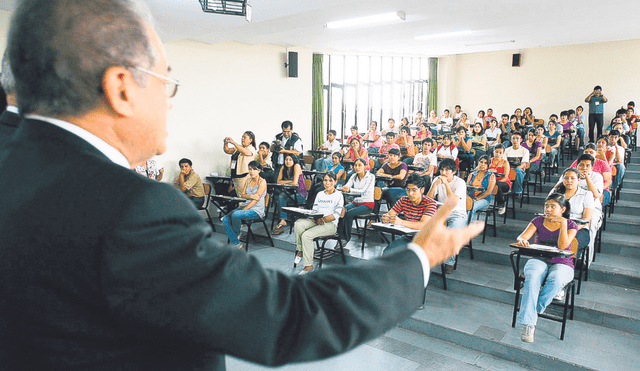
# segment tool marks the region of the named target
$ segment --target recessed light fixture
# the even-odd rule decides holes
[[[470,44],[466,44],[465,46],[478,46],[489,45],[502,44],[511,43],[515,43],[515,40],[509,40],[505,41],[501,41],[489,42]]]
[[[325,23],[323,26],[330,29],[343,28],[365,26],[372,26],[406,19],[406,15],[404,11],[396,11],[398,12],[393,12],[381,14],[370,16],[362,17],[339,21]]]

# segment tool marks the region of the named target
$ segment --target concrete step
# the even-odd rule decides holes
[[[520,339],[522,330],[521,326],[511,327],[513,305],[462,293],[445,292],[430,285],[428,290],[425,308],[417,312],[401,326],[418,333],[425,334],[510,361],[517,362],[532,369],[547,370],[637,370],[640,335],[613,329],[576,320],[568,322],[564,341],[559,340],[561,324],[541,318],[536,327],[534,343],[523,343]]]
[[[619,287],[594,280],[590,272],[589,282],[583,280],[580,295],[576,296],[575,303],[576,309],[575,320],[603,326],[622,331],[640,334],[640,290]],[[447,287],[448,291],[473,295],[507,304],[513,304],[515,297],[515,292],[513,286],[513,271],[510,265],[486,263],[477,259],[472,261],[465,259],[459,259],[457,269],[453,274],[447,276]],[[430,280],[430,284],[443,289],[441,277],[434,277]],[[524,257],[521,261],[521,267],[528,261]]]

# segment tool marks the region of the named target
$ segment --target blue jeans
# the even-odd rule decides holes
[[[526,325],[536,325],[538,316],[538,313],[543,313],[546,308],[551,302],[556,294],[568,283],[574,279],[574,269],[564,264],[554,264],[550,266],[546,263],[537,259],[529,259],[524,268],[525,279],[520,308],[516,322]],[[546,277],[546,281],[543,287],[542,284]]]
[[[607,190],[604,190],[603,193],[603,198],[602,205],[603,207],[609,204],[609,203],[611,199],[611,192]]]
[[[391,187],[389,188],[383,188],[381,198],[387,202],[387,206],[390,211],[397,201],[402,197],[408,195],[405,189],[397,187]]]
[[[492,197],[488,195],[488,197],[478,200],[474,201],[472,210],[470,211],[471,215],[471,219],[469,220],[475,220],[476,215],[476,211],[488,207],[491,202]]]
[[[222,221],[231,244],[237,245],[241,242],[238,239],[238,235],[240,232],[241,222],[244,220],[256,220],[260,218],[259,214],[253,210],[250,209],[248,210],[237,209],[228,214],[224,217]]]
[[[522,185],[523,187],[523,182],[525,174],[525,170],[522,169],[516,166],[515,170],[516,174],[516,178],[513,184],[514,193],[519,194],[521,194],[523,190]]]
[[[278,200],[275,211],[274,215],[279,215],[281,220],[287,220],[287,216],[285,212],[281,211],[283,206],[287,206],[294,203],[291,197],[291,194],[286,194],[285,192],[281,192],[278,196]],[[299,205],[304,207],[306,197],[296,192],[296,197]]]
[[[367,151],[369,154],[374,153],[379,153],[380,149],[380,147],[369,147],[368,146]]]
[[[577,127],[577,138],[578,136],[580,146],[584,146],[585,142],[584,141],[584,128],[582,127]]]
[[[200,208],[204,203],[205,197],[189,197],[189,198],[193,203],[196,208]]]
[[[351,237],[351,232],[353,221],[356,216],[370,214],[373,210],[367,206],[363,205],[357,206],[353,203],[349,203],[345,208],[345,213],[343,218],[339,222],[339,229],[340,235],[345,241],[350,241]]]
[[[618,187],[624,175],[625,171],[625,167],[621,164],[615,164],[612,166],[616,166],[617,172],[616,176],[612,178],[612,182],[611,187],[612,190],[616,190]]]
[[[452,213],[447,220],[446,224],[449,229],[460,229],[464,228],[467,224],[467,216],[462,214]],[[455,263],[455,255],[445,261],[445,264],[453,266]],[[463,202],[462,200],[458,202]]]
[[[330,157],[328,158],[320,158],[315,161],[315,170],[318,171],[322,172],[326,171],[326,169],[330,167],[332,163],[332,159]]]

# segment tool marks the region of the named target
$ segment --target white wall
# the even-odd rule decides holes
[[[472,119],[480,109],[493,108],[496,117],[503,113],[512,114],[516,107],[531,107],[536,117],[548,120],[549,114],[583,105],[588,114],[584,99],[592,90],[595,85],[601,85],[609,101],[605,108],[606,121],[610,120],[618,108],[632,99],[640,104],[640,70],[637,62],[640,57],[640,40],[538,48],[522,50],[522,67],[511,67],[512,54],[519,51],[506,51],[452,56],[439,59],[444,70],[454,65],[455,73],[437,87],[444,93],[439,94],[439,111],[460,104]]]
[[[281,131],[280,124],[287,119],[293,122],[295,130],[303,140],[305,150],[309,148],[311,141],[312,104],[311,99],[312,51],[302,48],[293,48],[288,50],[298,52],[298,78],[287,78],[284,70],[285,50],[282,46],[266,45],[250,46],[237,43],[229,43],[210,45],[186,40],[164,44],[172,70],[171,76],[179,80],[181,84],[169,115],[168,151],[157,160],[165,166],[169,180],[178,175],[177,161],[184,156],[193,160],[195,171],[204,176],[214,171],[223,174],[228,172],[230,157],[222,151],[223,138],[229,136],[239,142],[244,131],[250,130],[254,132],[257,142],[266,141],[271,142],[274,136]]]

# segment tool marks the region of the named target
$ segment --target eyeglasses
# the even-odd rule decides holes
[[[136,70],[140,71],[165,81],[166,94],[169,98],[173,98],[176,94],[179,86],[180,85],[179,81],[170,78],[140,67],[135,67]]]

